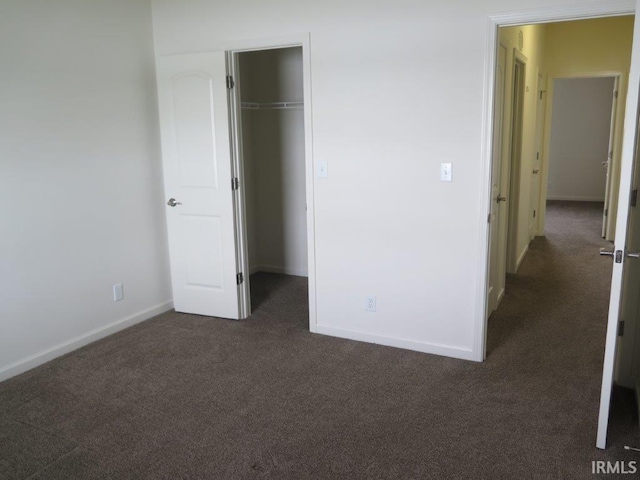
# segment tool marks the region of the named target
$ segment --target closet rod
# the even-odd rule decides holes
[[[241,102],[241,108],[244,109],[260,110],[263,109],[298,109],[303,108],[305,102],[275,102],[267,103],[245,102]]]

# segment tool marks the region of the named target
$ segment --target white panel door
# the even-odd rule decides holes
[[[636,205],[630,208],[629,213],[628,232],[626,246],[627,257],[623,277],[622,298],[619,317],[624,324],[623,333],[618,339],[617,366],[615,375],[616,383],[629,388],[635,388],[640,373],[637,352],[640,339],[638,326],[640,285],[640,259],[628,254],[640,253],[640,214],[639,210],[640,206]],[[633,180],[636,188],[638,183],[637,170]]]
[[[639,366],[635,362],[639,360],[632,350],[638,346],[638,301],[640,282],[640,208],[630,206],[629,197],[630,190],[629,182],[619,196],[619,212],[614,255],[619,254],[614,264],[606,342],[598,430],[597,446],[605,449],[610,407],[611,392],[616,370],[616,359],[618,364],[617,375],[619,382],[623,385],[634,387],[640,373]],[[637,161],[638,153],[636,144],[634,173],[631,179],[631,188],[640,182]],[[620,320],[624,321],[624,336],[619,338]],[[621,219],[620,211],[624,211],[625,218]]]
[[[226,80],[226,59],[224,51],[157,57],[157,74],[165,192],[168,203],[166,207],[174,306],[176,311],[235,319],[239,318],[236,254],[228,107]]]
[[[608,231],[610,224],[608,216],[611,208],[612,202],[611,196],[616,193],[612,187],[613,176],[611,174],[613,157],[614,151],[613,151],[616,132],[615,131],[615,122],[617,114],[617,107],[619,84],[619,77],[615,77],[614,85],[614,89],[612,97],[612,104],[610,124],[607,159],[602,163],[606,171],[605,201],[603,213],[602,236],[604,238],[611,238],[612,236]]]
[[[543,150],[545,106],[542,75],[538,74],[537,79],[538,84],[537,91],[536,123],[535,140],[536,155],[533,160],[533,166],[531,176],[530,210],[529,217],[529,236],[530,240],[541,233],[539,229],[540,196],[541,184],[540,180]]]
[[[632,271],[640,267],[640,258],[626,258],[625,253],[638,253],[631,250],[640,245],[637,237],[640,236],[640,208],[631,208],[629,200],[634,185],[638,185],[639,175],[637,166],[638,148],[636,141],[638,130],[638,105],[640,78],[640,29],[635,24],[628,92],[625,104],[625,114],[620,171],[620,181],[615,237],[615,251],[621,254],[622,263],[614,262],[611,286],[601,393],[596,444],[599,449],[606,447],[612,389],[615,369],[619,322],[621,311],[633,311],[624,303],[637,301],[638,292],[631,289],[628,280],[636,274]],[[640,9],[640,0],[635,4]]]
[[[505,46],[500,43],[497,60],[493,128],[493,138],[491,191],[490,214],[489,218],[490,228],[490,253],[488,299],[486,316],[488,317],[497,307],[505,286],[505,271],[500,271],[500,256],[504,257],[504,251],[501,251],[499,237],[500,216],[503,204],[500,192],[501,184],[503,130],[504,116],[505,72],[507,51]]]

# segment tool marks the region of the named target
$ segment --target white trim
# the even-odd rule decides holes
[[[491,178],[493,134],[493,114],[495,82],[495,68],[499,42],[498,37],[498,24],[489,16],[487,24],[487,43],[485,49],[483,113],[484,111],[481,133],[482,142],[481,147],[481,171],[480,175],[481,183],[479,203],[480,207],[479,250],[477,257],[479,261],[478,266],[478,285],[475,309],[476,313],[473,348],[474,360],[483,361],[486,356],[486,346],[488,295],[490,283],[489,273],[490,251],[490,231],[487,219],[490,214],[490,206],[492,191]],[[481,313],[481,318],[476,314]]]
[[[507,162],[508,166],[507,201],[508,207],[507,211],[506,266],[506,273],[516,273],[519,267],[517,254],[518,240],[518,233],[520,225],[520,205],[522,204],[521,191],[522,170],[524,146],[524,117],[527,85],[528,57],[513,46],[513,61],[511,67],[511,92],[509,124],[509,148]],[[521,77],[521,85],[516,85],[516,72],[519,63],[522,67]],[[518,112],[514,108],[516,103],[514,99],[520,88],[522,89],[519,101]],[[514,142],[514,135],[518,136],[518,141]],[[514,156],[519,160],[514,163]],[[513,149],[516,142],[517,150]]]
[[[499,306],[501,302],[505,295],[505,290],[504,288],[498,293],[497,300],[497,305]]]
[[[246,204],[246,194],[243,155],[242,128],[240,101],[240,93],[241,85],[238,77],[239,69],[237,63],[237,55],[230,52],[225,52],[227,75],[231,75],[235,82],[235,87],[228,91],[229,128],[231,147],[231,167],[234,178],[238,179],[241,184],[238,189],[232,189],[234,220],[236,268],[237,273],[245,273],[249,271],[249,264],[247,247]],[[251,314],[250,285],[249,281],[243,281],[238,287],[238,319],[245,319]]]
[[[317,302],[316,269],[315,212],[314,175],[315,170],[313,156],[313,127],[311,77],[310,33],[300,33],[267,38],[247,39],[225,42],[219,45],[219,48],[233,54],[242,52],[293,47],[302,47],[303,89],[305,142],[305,162],[307,217],[307,237],[309,312],[309,330],[315,333],[317,329]]]
[[[635,13],[636,4],[635,0],[610,0],[608,1],[585,3],[577,5],[569,5],[550,7],[534,8],[512,12],[507,12],[500,14],[490,15],[489,21],[496,26],[509,26],[555,22],[593,18],[599,18],[631,14]]]
[[[564,201],[587,202],[604,202],[604,198],[600,197],[590,197],[568,196],[548,196],[546,200],[555,201]]]
[[[235,53],[292,47],[304,46],[309,47],[309,39],[310,35],[307,31],[301,33],[297,33],[268,37],[262,37],[250,39],[242,39],[223,41],[216,45],[215,50],[221,50],[230,51]]]
[[[625,75],[625,73],[621,71],[595,70],[597,71],[571,72],[548,72],[548,79],[552,80],[559,79],[571,79],[594,78],[600,78],[619,77]]]
[[[44,364],[54,359],[137,324],[173,309],[173,301],[167,301],[101,327],[62,343],[36,354],[27,357],[0,369],[0,382]]]
[[[518,271],[525,257],[528,252],[529,248],[529,244],[527,244],[518,258],[516,262],[516,272]]]
[[[572,197],[548,196],[549,167],[550,153],[551,129],[553,114],[553,99],[556,79],[609,78],[614,78],[618,83],[619,99],[626,98],[626,90],[627,74],[620,71],[595,70],[597,71],[548,73],[545,104],[545,127],[543,140],[541,169],[542,173],[540,202],[538,206],[538,235],[544,235],[544,227],[546,223],[546,200],[587,201],[605,202],[604,197],[600,199],[581,197]],[[625,110],[624,104],[621,108],[619,103],[615,120],[614,128],[617,132],[614,139],[614,152],[621,152],[622,135],[624,118],[623,114]],[[609,173],[616,178],[612,185],[615,191],[612,195],[615,199],[608,208],[614,218],[617,210],[617,173],[620,165],[621,155],[615,153]]]
[[[376,344],[416,351],[424,353],[433,354],[467,360],[476,360],[473,351],[468,348],[435,343],[423,342],[369,333],[356,330],[347,329],[319,324],[316,333],[342,338]]]

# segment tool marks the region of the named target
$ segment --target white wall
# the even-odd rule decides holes
[[[150,7],[147,1],[118,0],[100,1],[60,0],[53,2],[23,0],[0,2],[0,105],[0,218],[4,219],[0,242],[0,379],[6,378],[106,334],[170,308],[170,290],[159,143]],[[125,300],[115,304],[112,299],[112,284],[124,282]]]
[[[483,144],[485,57],[495,53],[487,51],[488,14],[581,3],[591,5],[590,0],[530,0],[444,1],[401,0],[392,2],[285,0],[239,0],[232,2],[217,0],[152,0],[156,54],[229,49],[238,41],[308,32],[310,36],[313,160],[328,162],[329,178],[314,180],[317,318],[319,332],[467,358],[478,358],[481,330],[476,328],[483,308],[478,302],[485,285],[478,256],[486,248],[484,230],[486,188],[482,152]],[[453,183],[439,182],[440,162],[453,162]],[[365,312],[365,296],[377,294],[378,312]]]
[[[306,276],[308,271],[307,258],[304,122],[304,111],[300,109],[283,110],[267,109],[254,110],[246,109],[242,111],[243,121],[243,149],[245,153],[245,163],[249,257],[251,271],[267,271]],[[241,97],[244,102],[268,103],[303,100],[302,51],[300,47],[241,54]]]
[[[614,77],[598,78],[554,79],[553,106],[549,154],[549,170],[547,198],[553,200],[604,201],[606,181],[606,170],[601,163],[607,160],[614,84]]]

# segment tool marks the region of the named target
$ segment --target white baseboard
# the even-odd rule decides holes
[[[359,331],[317,324],[316,333],[342,338],[376,344],[411,350],[429,354],[433,354],[467,360],[476,361],[474,353],[471,349],[461,347],[417,341],[385,336]]]
[[[282,274],[295,276],[308,277],[308,274],[306,270],[293,268],[276,266],[264,265],[258,265],[250,268],[250,275],[258,272],[262,272]]]
[[[502,288],[500,292],[498,293],[496,305],[497,305],[496,309],[499,306],[505,295],[505,288]]]
[[[516,272],[518,271],[525,257],[528,252],[529,245],[527,245],[524,249],[520,256],[518,258],[516,264]]]
[[[173,308],[173,301],[168,301],[161,304],[144,310],[122,319],[116,321],[48,349],[44,351],[30,356],[6,366],[0,368],[0,382],[25,372],[61,356],[108,336],[161,314],[170,310]]]
[[[599,197],[583,197],[577,196],[579,197],[571,196],[547,196],[547,200],[556,201],[571,201],[594,202],[604,202],[606,199]]]

